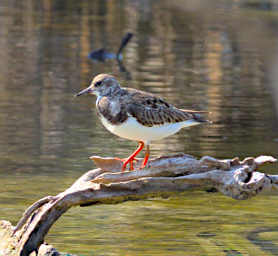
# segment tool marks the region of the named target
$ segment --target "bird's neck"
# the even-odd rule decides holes
[[[123,90],[121,87],[116,87],[112,88],[105,93],[100,95],[102,97],[114,97],[118,95],[121,95]]]

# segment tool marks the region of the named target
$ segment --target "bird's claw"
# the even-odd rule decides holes
[[[133,161],[137,162],[140,160],[136,158],[129,159],[127,158],[118,158],[116,157],[115,159],[120,161],[123,162],[122,168],[122,172],[125,171],[127,165],[129,162],[129,170],[132,171],[134,170]]]

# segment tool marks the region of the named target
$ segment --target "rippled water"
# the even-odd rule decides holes
[[[277,117],[278,77],[278,33],[278,3],[274,1],[205,1],[195,0],[153,1],[149,0],[139,1],[68,1],[2,0],[0,7],[0,219],[8,219],[15,224],[25,209],[36,200],[48,194],[53,195],[65,189],[77,178],[93,166],[87,156],[94,155],[126,157],[134,148],[136,143],[124,140],[112,135],[102,127],[94,111],[95,98],[89,97],[72,98],[74,94],[89,84],[92,77],[99,73],[112,73],[120,80],[122,85],[140,89],[158,94],[178,106],[210,111],[213,124],[186,130],[152,145],[152,156],[185,152],[196,156],[209,155],[221,158],[238,156],[242,158],[264,154],[278,155]],[[84,255],[278,255],[277,193],[262,195],[248,201],[236,201],[216,193],[196,192],[187,192],[174,198],[150,200],[72,209],[61,218],[48,234],[47,241],[60,250]],[[134,35],[123,54],[123,64],[127,72],[121,72],[116,61],[94,62],[86,57],[91,51],[104,47],[111,52],[117,52],[122,36],[131,31]],[[276,165],[264,168],[266,172],[275,173],[277,169]]]

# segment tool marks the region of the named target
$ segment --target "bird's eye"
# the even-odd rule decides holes
[[[99,87],[102,83],[102,81],[99,81],[95,83],[95,87]]]

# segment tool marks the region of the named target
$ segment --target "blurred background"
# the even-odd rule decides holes
[[[206,155],[221,158],[256,156],[263,154],[278,157],[278,0],[272,0],[159,0],[97,0],[91,1],[55,0],[0,0],[0,218],[16,223],[25,209],[36,200],[47,195],[54,195],[66,189],[81,175],[95,166],[87,157],[93,155],[126,157],[135,149],[136,143],[116,137],[103,128],[95,113],[95,97],[73,98],[75,93],[88,86],[94,76],[99,73],[110,73],[116,76],[122,85],[148,91],[161,96],[178,107],[209,111],[213,124],[183,130],[175,135],[152,144],[151,157],[182,152],[199,157]],[[50,231],[46,240],[60,250],[81,255],[212,255],[228,256],[241,255],[278,255],[277,193],[266,194],[247,201],[236,201],[216,193],[191,191],[169,199],[158,199],[72,209],[61,218]],[[101,48],[116,54],[123,36],[128,32],[134,33],[133,37],[123,52],[122,68],[116,60],[94,61],[88,58],[88,53]],[[266,166],[264,172],[276,174],[278,165]]]

